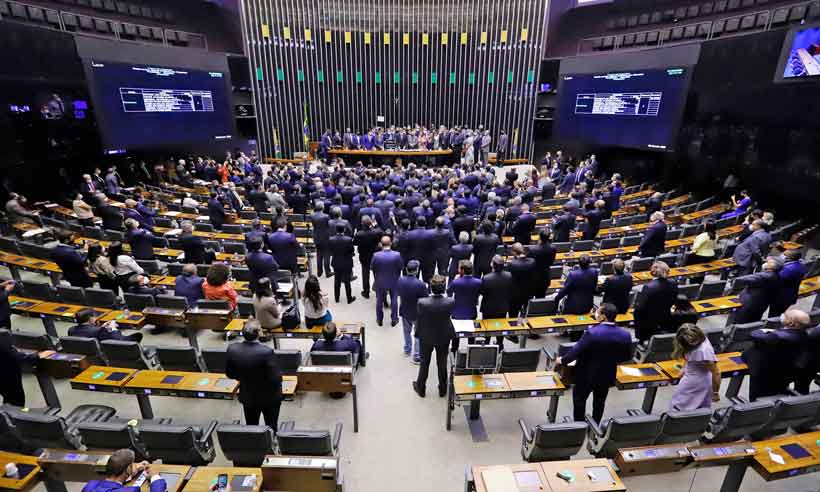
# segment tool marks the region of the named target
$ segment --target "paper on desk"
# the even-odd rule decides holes
[[[163,234],[166,236],[175,236],[181,234],[182,230],[180,229],[172,229],[167,231]]]
[[[768,450],[769,456],[769,458],[774,462],[778,464],[783,465],[785,464],[785,461],[782,456],[776,453],[775,453],[770,449]]]
[[[164,214],[165,216],[174,217],[178,216],[182,212],[176,211],[166,211]]]
[[[453,327],[456,332],[475,332],[475,326],[473,320],[452,320]]]
[[[505,469],[496,469],[484,470],[481,474],[484,481],[485,489],[489,492],[506,492],[518,490],[518,487],[511,469],[503,468]]]
[[[36,228],[27,231],[23,233],[22,237],[26,238],[38,235],[47,232],[45,229],[41,228]]]
[[[210,219],[210,217],[206,215],[204,216],[197,216],[196,220],[201,221],[209,221]]]
[[[637,369],[629,367],[622,366],[621,369],[624,374],[628,376],[639,377],[642,375],[641,371]]]

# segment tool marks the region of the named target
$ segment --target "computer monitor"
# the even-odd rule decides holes
[[[467,350],[466,368],[470,370],[495,370],[497,364],[499,352],[499,345],[468,345]]]

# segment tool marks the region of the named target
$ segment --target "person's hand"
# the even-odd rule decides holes
[[[11,280],[9,280],[3,284],[3,286],[6,292],[11,292],[15,287],[15,281]]]
[[[562,365],[562,359],[560,356],[555,359],[555,366],[557,367],[561,365]]]

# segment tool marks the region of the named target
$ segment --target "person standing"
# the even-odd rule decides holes
[[[371,265],[372,259],[379,246],[383,232],[378,226],[374,227],[373,220],[370,215],[364,215],[361,219],[361,226],[355,234],[354,243],[358,250],[358,255],[361,269],[362,279],[362,289],[361,296],[368,300],[370,296],[370,287]]]
[[[801,282],[808,272],[806,268],[801,262],[801,253],[799,249],[795,249],[784,252],[785,263],[778,273],[779,281],[779,286],[770,307],[768,316],[771,317],[779,316],[797,301]]]
[[[336,234],[329,239],[329,249],[332,256],[331,262],[334,272],[334,296],[336,303],[340,302],[341,287],[344,283],[348,305],[357,299],[352,295],[352,290],[351,283],[352,279],[353,261],[355,250],[352,237],[346,235],[344,226],[338,225],[336,230]]]
[[[93,283],[85,268],[86,259],[84,254],[82,254],[70,244],[72,235],[70,231],[59,230],[56,234],[59,242],[51,251],[51,259],[60,267],[63,279],[71,284],[72,286],[85,288],[92,287]]]
[[[463,260],[468,260],[471,258],[473,251],[473,247],[470,243],[470,235],[466,232],[462,231],[458,238],[458,243],[450,247],[449,254],[448,280],[452,282],[458,271],[460,262]],[[478,278],[478,275],[473,274]]]
[[[412,384],[413,389],[419,397],[424,398],[426,393],[426,382],[433,351],[436,351],[436,360],[438,372],[439,396],[444,397],[447,393],[448,380],[447,375],[447,352],[456,336],[451,319],[455,302],[454,300],[444,296],[446,283],[445,278],[436,274],[431,280],[431,288],[432,296],[418,300],[418,320],[416,328],[416,333],[419,340],[421,361],[417,378]]]
[[[126,231],[125,236],[125,241],[129,244],[132,256],[138,260],[154,260],[153,240],[154,236],[149,230],[143,229],[138,221],[132,218],[125,219]]]
[[[566,296],[562,311],[565,314],[588,314],[593,307],[594,297],[597,287],[598,269],[590,267],[590,257],[586,254],[582,254],[579,260],[578,268],[569,272],[564,285],[559,291],[555,297],[556,304]]]
[[[274,258],[281,269],[290,270],[295,276],[298,272],[298,265],[297,256],[301,248],[294,234],[287,231],[287,220],[283,217],[279,217],[276,221],[276,231],[268,235],[267,241],[271,252]]]
[[[447,295],[454,298],[455,303],[453,309],[452,318],[462,320],[473,320],[477,319],[477,309],[482,281],[474,276],[472,263],[468,260],[461,260],[459,267],[459,276],[449,283],[447,290]]]
[[[473,241],[473,245],[474,263],[476,275],[479,278],[491,271],[491,262],[495,254],[500,241],[499,236],[493,232],[493,224],[489,221],[481,222],[480,231],[475,237]]]
[[[537,245],[530,247],[528,256],[535,260],[535,275],[533,281],[533,296],[536,298],[544,298],[551,282],[551,269],[556,257],[556,250],[551,244],[550,240],[551,232],[547,227],[539,231],[539,241]]]
[[[506,318],[510,310],[511,299],[515,286],[514,286],[512,274],[504,270],[504,263],[503,258],[499,255],[495,255],[492,260],[492,272],[483,276],[480,292],[482,297],[481,302],[480,309],[483,319]],[[497,336],[497,343],[500,349],[503,349],[503,336]]]
[[[507,270],[511,273],[514,287],[510,301],[509,317],[514,317],[523,316],[527,308],[528,303],[532,296],[536,264],[534,259],[527,256],[524,246],[520,243],[516,242],[511,249],[513,257],[507,266]]]
[[[606,279],[599,290],[603,295],[602,303],[611,303],[616,306],[617,314],[625,314],[629,308],[629,298],[631,290],[633,286],[633,280],[630,274],[625,274],[625,264],[623,260],[617,258],[612,261],[613,270],[613,274]]]
[[[317,276],[321,277],[325,272],[327,279],[333,275],[330,265],[330,256],[328,247],[330,236],[329,216],[324,211],[324,204],[321,202],[317,202],[313,213],[310,217],[314,242],[316,250]]]
[[[678,285],[668,279],[669,267],[665,262],[654,262],[649,270],[654,279],[645,285],[636,297],[634,309],[635,329],[635,336],[642,342],[649,340],[655,333],[661,333],[664,327],[668,325],[671,317],[671,308],[677,299],[678,291]]]
[[[244,416],[246,425],[259,425],[260,415],[264,417],[265,424],[276,433],[278,429],[278,420],[282,397],[282,378],[273,349],[259,342],[260,325],[258,321],[251,319],[245,322],[242,332],[244,342],[230,344],[227,349],[226,376],[239,382],[239,400],[243,407]]]
[[[501,130],[497,144],[496,151],[496,165],[502,165],[507,155],[507,150],[509,138],[505,131]]]
[[[733,259],[737,265],[737,275],[741,276],[751,274],[759,264],[769,248],[771,241],[771,236],[766,230],[766,225],[762,220],[758,219],[752,222],[749,227],[751,234],[739,242],[733,254]]]
[[[605,202],[602,200],[595,200],[593,210],[586,212],[584,216],[586,223],[586,228],[583,233],[583,240],[595,240],[600,230],[600,225],[606,214],[605,207]]]
[[[448,226],[443,216],[440,216],[435,219],[435,228],[433,232],[435,240],[435,261],[437,273],[443,276],[449,276],[448,262],[449,264],[451,250],[456,246],[456,240],[452,232]],[[472,248],[467,245],[470,250],[470,255],[472,252]],[[467,242],[469,242],[469,235],[467,235]]]
[[[412,362],[416,364],[420,363],[420,359],[419,352],[420,348],[418,338],[413,336],[413,329],[418,317],[418,301],[428,295],[428,286],[418,278],[420,267],[419,261],[412,260],[408,262],[406,269],[406,274],[400,277],[395,288],[400,299],[401,304],[399,313],[402,319],[404,340],[404,353],[406,357],[412,355]]]
[[[278,288],[277,281],[277,275],[279,266],[273,256],[262,251],[263,244],[261,238],[254,238],[250,241],[249,250],[245,257],[245,263],[248,268],[250,280],[248,286],[250,292],[256,292],[259,280],[266,277],[271,283],[272,290],[275,292]]]
[[[676,389],[669,406],[670,411],[685,411],[703,408],[711,408],[711,403],[720,399],[719,393],[721,382],[721,374],[717,367],[717,359],[712,345],[701,329],[691,323],[685,323],[677,331],[674,341],[673,359],[684,359],[683,375]]]
[[[209,219],[212,226],[217,230],[221,230],[226,220],[226,212],[223,204],[216,193],[211,193],[207,204]]]
[[[404,264],[399,253],[391,249],[392,243],[388,235],[381,238],[381,251],[374,253],[370,267],[374,275],[374,287],[376,291],[376,319],[379,326],[383,326],[383,310],[388,292],[390,296],[391,326],[398,324],[398,313],[397,284],[401,275],[402,269]]]
[[[667,230],[667,226],[664,221],[665,216],[662,211],[653,212],[650,218],[652,225],[647,228],[641,241],[639,247],[639,255],[644,258],[651,257],[653,258],[663,253],[665,249],[665,241]]]
[[[744,286],[738,297],[741,307],[735,312],[734,323],[741,324],[759,321],[770,304],[775,301],[780,287],[780,280],[778,274],[781,265],[780,261],[770,257],[764,263],[762,271],[744,276],[736,277],[734,283],[734,288]]]
[[[531,237],[536,225],[536,218],[534,214],[530,213],[529,205],[525,203],[526,204],[521,205],[521,213],[515,220],[512,226],[514,241],[523,245],[529,245],[531,241]]]
[[[571,232],[575,229],[576,223],[576,218],[574,213],[565,205],[562,214],[554,219],[552,227],[554,242],[569,242],[570,240]]]
[[[4,404],[25,407],[25,393],[22,381],[22,364],[26,363],[31,364],[36,363],[38,356],[36,353],[26,353],[18,351],[12,344],[12,338],[10,333],[4,336],[0,334],[0,370],[3,376],[0,380],[0,396],[2,396]],[[8,281],[12,284],[6,282],[0,296],[7,297],[14,285],[14,281]],[[5,326],[10,330],[10,322]],[[7,304],[7,300],[3,299],[3,304]]]
[[[575,421],[581,422],[585,420],[586,404],[589,395],[593,394],[593,410],[592,415],[596,422],[601,422],[609,389],[614,384],[618,364],[628,361],[632,358],[632,345],[630,332],[614,324],[618,312],[614,305],[605,303],[598,309],[596,317],[598,324],[587,329],[579,341],[562,357],[556,358],[556,366],[568,365],[575,360],[575,385],[573,389],[573,416]]]

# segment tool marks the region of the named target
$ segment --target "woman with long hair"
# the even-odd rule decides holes
[[[318,278],[314,275],[310,275],[307,279],[304,286],[303,301],[305,319],[306,327],[318,326],[323,325],[333,319],[329,310],[328,311],[329,301],[328,295],[322,291]]]
[[[89,272],[95,274],[100,288],[114,291],[118,295],[119,287],[115,270],[108,257],[104,255],[103,247],[98,243],[94,243],[88,246],[87,260]]]
[[[266,277],[258,279],[256,292],[253,297],[253,302],[256,318],[264,330],[268,331],[281,326],[282,320],[282,314],[277,300],[274,295],[270,279]]]
[[[678,330],[675,337],[673,357],[677,359],[684,359],[683,374],[670,403],[670,410],[682,411],[703,408],[710,408],[713,401],[719,401],[719,393],[721,381],[721,376],[716,364],[717,360],[712,345],[701,329],[691,323],[685,323]]]
[[[134,258],[124,253],[122,243],[117,241],[110,244],[107,250],[107,255],[110,263],[114,270],[116,277],[117,284],[125,291],[128,289],[133,278],[144,273],[144,271],[134,259]]]

